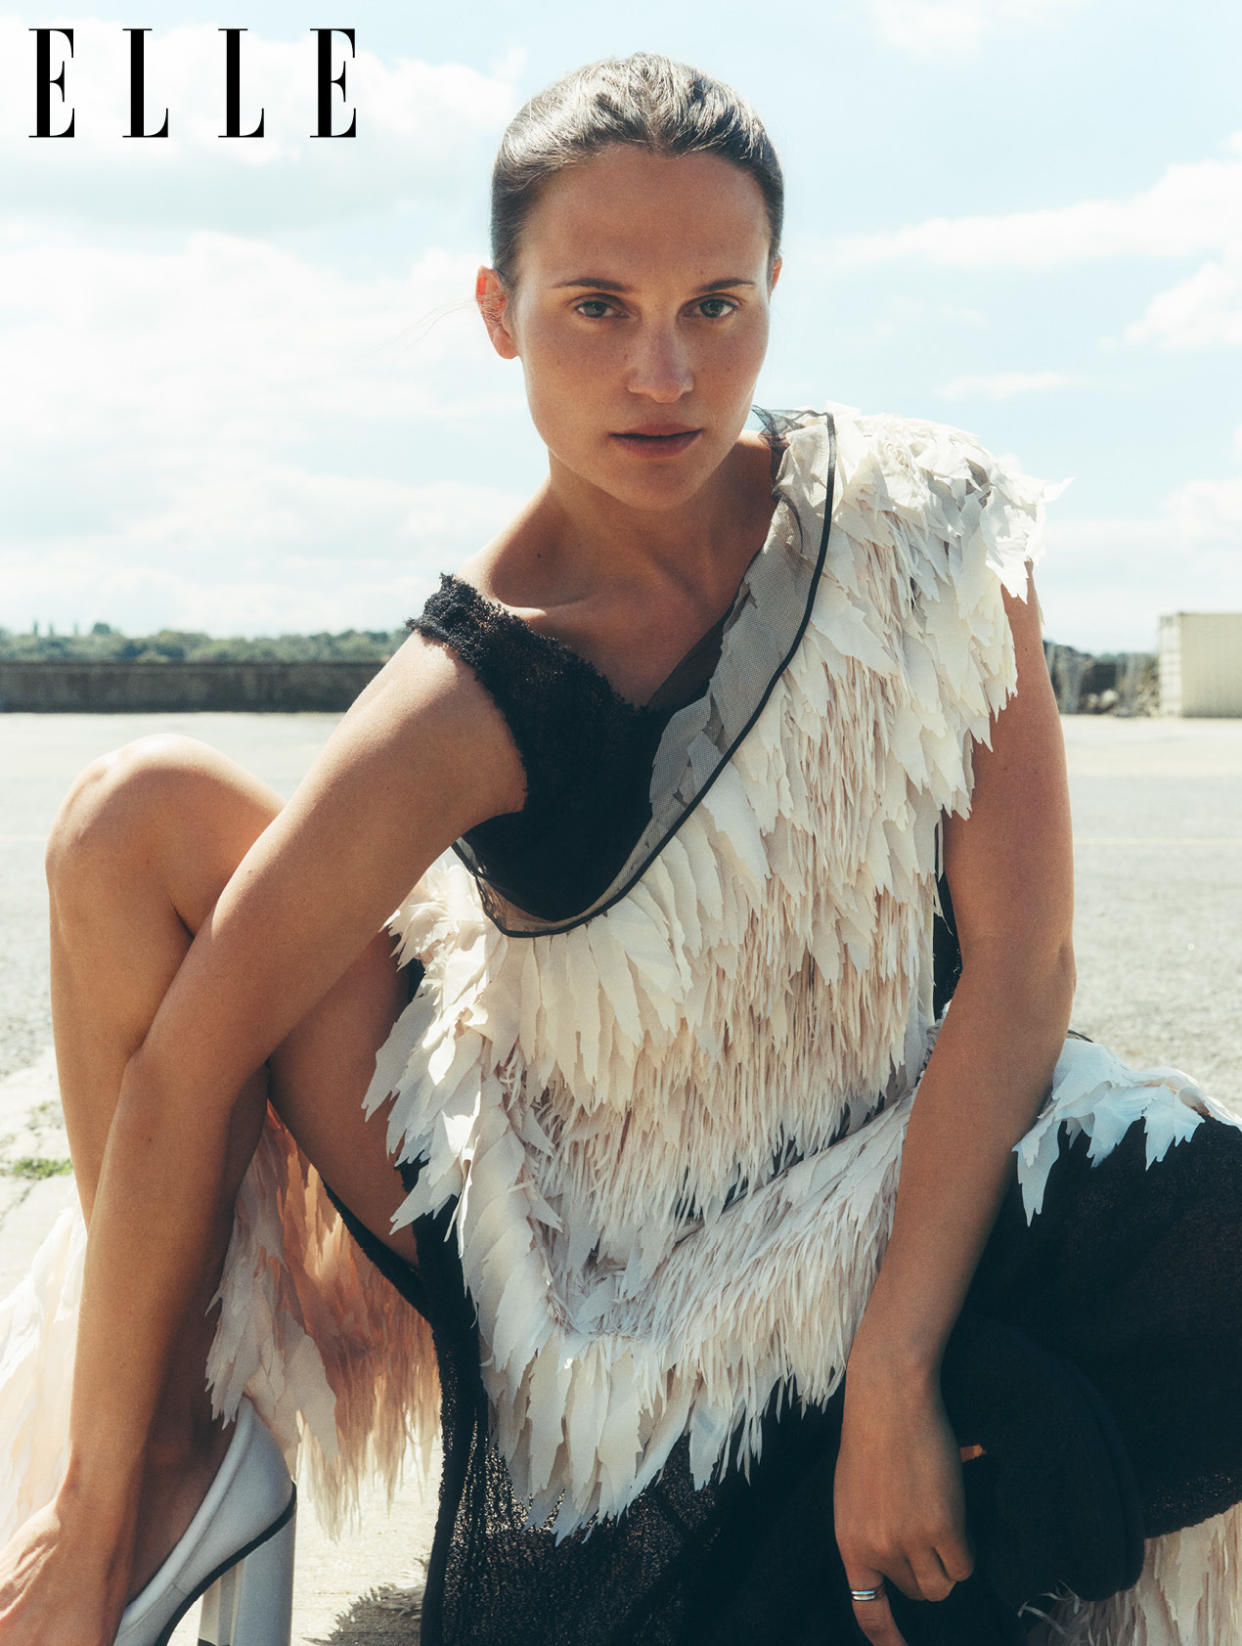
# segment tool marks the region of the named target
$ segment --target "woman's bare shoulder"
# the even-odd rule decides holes
[[[338,729],[338,735],[357,744],[359,755],[379,743],[387,748],[398,771],[421,774],[422,781],[437,786],[447,813],[462,819],[460,831],[484,819],[521,808],[526,791],[522,763],[505,718],[473,670],[451,648],[419,632],[412,632],[351,706]]]

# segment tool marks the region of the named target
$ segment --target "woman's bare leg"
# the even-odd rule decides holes
[[[125,1064],[142,1041],[193,937],[243,856],[280,807],[280,796],[207,747],[185,738],[145,739],[87,767],[62,807],[49,842],[47,861],[51,909],[52,1004],[59,1079],[79,1192],[88,1222]],[[402,993],[387,938],[381,936],[272,1058],[287,1122],[343,1198],[382,1236],[402,1191],[385,1155],[383,1118],[364,1123],[360,1105],[377,1049],[400,1008]],[[195,1297],[187,1300],[185,1321],[148,1450],[131,1590],[144,1584],[187,1525],[219,1463],[228,1436],[212,1421],[203,1368],[216,1323],[210,1308],[231,1227],[233,1199],[260,1133],[269,1093],[268,1070],[257,1071],[236,1113],[220,1215]],[[393,1245],[412,1259],[413,1241],[407,1230]]]

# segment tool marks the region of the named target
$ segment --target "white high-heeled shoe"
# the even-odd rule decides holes
[[[231,1443],[213,1482],[187,1530],[153,1578],[124,1610],[114,1646],[165,1646],[179,1622],[201,1596],[203,1600],[199,1646],[290,1646],[296,1492],[276,1443],[248,1400],[242,1399]]]

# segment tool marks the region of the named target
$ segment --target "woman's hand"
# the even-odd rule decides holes
[[[78,1538],[70,1530],[73,1520],[56,1501],[32,1516],[0,1551],[0,1646],[111,1646],[124,1606],[129,1559],[119,1559],[108,1541],[86,1531]]]
[[[974,1569],[974,1557],[966,1528],[961,1459],[977,1449],[959,1448],[945,1413],[934,1374],[903,1376],[870,1370],[852,1359],[846,1382],[841,1446],[835,1474],[834,1511],[837,1541],[850,1589],[873,1588],[888,1580],[911,1599],[941,1600]],[[861,1631],[873,1646],[903,1646],[887,1600],[855,1601],[854,1612]]]

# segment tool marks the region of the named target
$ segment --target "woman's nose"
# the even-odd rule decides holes
[[[673,403],[688,393],[694,387],[694,378],[685,342],[675,327],[652,327],[643,327],[635,341],[628,365],[627,386],[632,393],[641,395],[660,403]]]

